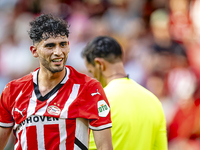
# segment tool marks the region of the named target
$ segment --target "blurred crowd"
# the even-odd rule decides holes
[[[113,37],[119,41],[124,51],[124,66],[129,77],[151,91],[158,97],[162,104],[165,114],[167,124],[168,140],[169,150],[200,150],[200,111],[199,107],[200,101],[200,23],[200,0],[0,0],[0,7],[0,93],[9,81],[23,76],[29,73],[39,66],[39,62],[34,58],[29,50],[30,45],[32,44],[28,36],[29,22],[42,13],[50,13],[59,16],[68,21],[70,28],[70,34],[69,38],[70,44],[70,51],[67,64],[72,66],[80,72],[90,75],[87,71],[85,66],[81,57],[81,52],[88,41],[97,36],[102,35],[108,35]],[[10,150],[14,142],[11,137],[6,149]]]

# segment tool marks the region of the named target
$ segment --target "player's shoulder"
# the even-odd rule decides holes
[[[18,95],[22,88],[28,84],[26,83],[30,83],[31,80],[32,82],[32,75],[31,73],[29,74],[24,76],[20,78],[12,80],[8,83],[7,84],[2,92],[2,95],[6,96],[11,97]]]
[[[26,84],[24,83],[29,82],[33,80],[33,76],[31,72],[30,74],[28,74],[20,78],[10,81],[11,84],[14,85],[18,86],[21,85]]]
[[[99,83],[99,81],[91,77],[90,77],[87,75],[83,73],[81,73],[76,70],[71,66],[66,66],[69,70],[70,71],[69,76],[70,76],[70,80],[73,80],[74,83],[88,85],[86,84],[90,84],[90,85]]]
[[[17,89],[22,87],[23,86],[28,82],[32,81],[33,80],[33,76],[31,72],[30,74],[28,74],[20,78],[12,80],[7,84],[5,88],[13,89]]]

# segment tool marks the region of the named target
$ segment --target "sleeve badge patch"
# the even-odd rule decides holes
[[[99,101],[98,101],[97,105],[98,109],[98,113],[100,117],[105,117],[109,114],[110,110],[109,106],[108,105],[105,101],[106,100],[101,100]]]

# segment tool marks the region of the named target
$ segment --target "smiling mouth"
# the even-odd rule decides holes
[[[60,58],[62,59],[54,59],[51,61],[56,62],[60,62],[64,59]]]

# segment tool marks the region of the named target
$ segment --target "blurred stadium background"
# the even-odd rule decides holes
[[[99,35],[108,35],[117,39],[121,45],[124,51],[124,63],[127,74],[134,80],[151,91],[158,97],[162,104],[164,110],[167,123],[168,141],[169,150],[200,150],[200,111],[199,107],[200,99],[200,6],[200,0],[0,0],[0,93],[6,84],[10,81],[25,75],[29,73],[39,66],[37,59],[33,58],[29,49],[31,42],[27,33],[30,21],[42,13],[50,13],[59,16],[68,21],[70,28],[70,53],[68,58],[67,65],[71,65],[80,72],[88,74],[80,54],[82,50],[89,40]],[[12,150],[14,141],[12,135],[5,150]]]

